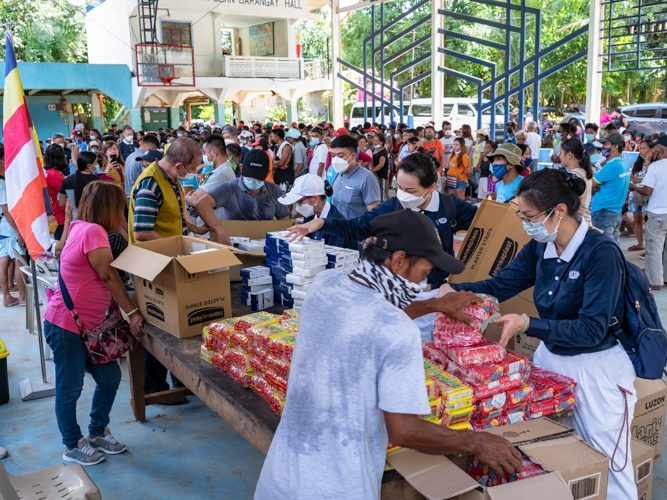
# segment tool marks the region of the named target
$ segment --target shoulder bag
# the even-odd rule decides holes
[[[136,340],[131,333],[129,323],[124,319],[120,310],[113,298],[102,322],[94,328],[87,330],[82,323],[75,309],[70,295],[60,272],[58,277],[61,294],[65,303],[76,323],[88,352],[91,362],[95,364],[103,364],[108,363],[120,357],[134,346]]]

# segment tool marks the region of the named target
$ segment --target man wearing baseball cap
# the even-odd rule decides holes
[[[291,128],[285,135],[286,139],[292,147],[293,153],[294,176],[298,177],[307,173],[308,172],[307,163],[307,151],[301,139],[301,133],[295,128]]]
[[[304,217],[303,224],[317,218],[345,220],[345,218],[336,207],[327,202],[327,195],[331,195],[333,190],[329,187],[329,193],[326,192],[324,179],[315,174],[306,174],[297,178],[290,192],[282,196],[278,201],[282,204],[288,206],[296,205],[296,211]],[[308,236],[316,240],[322,240],[328,245],[359,250],[359,243],[354,240],[349,240],[334,234],[317,231]]]
[[[282,195],[280,188],[272,182],[265,182],[270,169],[268,153],[259,149],[253,149],[246,154],[242,171],[242,177],[227,181],[199,199],[194,205],[201,218],[210,229],[216,232],[218,243],[230,245],[229,237],[217,219],[214,212],[215,208],[224,208],[224,214],[225,220],[271,220],[275,218],[285,220],[290,219],[290,213],[287,207],[277,202]]]
[[[603,147],[601,153],[605,160],[602,165],[602,169],[593,177],[592,223],[594,227],[601,230],[607,235],[613,237],[618,244],[620,235],[619,229],[622,222],[622,210],[628,193],[631,167],[622,155],[625,145],[625,141],[621,134],[613,133],[603,137],[600,141]]]
[[[464,318],[458,309],[478,299],[472,295],[450,295],[430,300],[413,302],[421,290],[420,284],[435,266],[451,273],[462,272],[464,265],[443,250],[431,220],[423,214],[409,210],[402,210],[376,217],[372,222],[372,242],[365,247],[358,267],[348,275],[332,269],[318,274],[311,286],[302,308],[284,411],[263,466],[255,494],[255,500],[330,498],[379,500],[388,444],[410,448],[429,454],[472,453],[499,473],[516,474],[521,468],[520,454],[504,438],[483,432],[457,431],[419,419],[419,415],[431,413],[424,381],[423,359],[419,331],[412,319],[432,311],[441,311],[455,318]]]
[[[520,175],[524,168],[522,161],[522,154],[521,150],[517,145],[510,143],[503,143],[495,151],[486,155],[492,162],[492,171],[495,178],[497,179],[495,201],[503,203],[509,203],[514,197],[519,185],[523,178]]]

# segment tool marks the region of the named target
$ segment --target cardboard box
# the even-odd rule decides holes
[[[228,220],[219,221],[229,236],[249,238],[251,240],[264,239],[267,232],[280,231],[284,231],[293,225],[291,220],[246,221]],[[241,277],[239,273],[240,269],[245,268],[264,265],[266,254],[262,251],[234,251],[235,255],[240,260],[240,265],[234,266],[230,266],[230,280],[234,282],[241,281]],[[217,236],[215,232],[211,231],[210,236],[211,241],[217,241]]]
[[[551,470],[558,471],[566,482],[574,499],[603,500],[607,498],[607,489],[609,462],[610,458],[608,456],[582,440],[579,436],[574,435],[561,438],[529,444],[521,447],[522,451],[531,457],[533,461],[541,464]]]
[[[650,500],[652,491],[653,469],[653,447],[633,438],[631,442],[632,463],[634,470],[634,475],[638,493],[638,500]]]
[[[662,460],[662,453],[664,434],[664,424],[666,411],[665,404],[665,399],[667,396],[667,384],[661,380],[649,380],[637,378],[635,381],[635,388],[638,398],[635,409],[631,427],[631,431],[632,437],[644,442],[654,448],[654,465],[659,464]]]
[[[175,236],[131,245],[112,263],[113,267],[126,271],[134,275],[137,304],[146,321],[180,338],[201,335],[202,326],[216,320],[233,317],[230,293],[229,267],[238,265],[240,261],[225,247],[201,238]],[[188,254],[204,249],[216,250],[193,255]]]
[[[519,500],[523,499],[560,500],[572,497],[567,483],[558,471],[552,471],[546,474],[524,480],[487,488],[483,487],[467,474],[466,469],[469,457],[428,455],[406,448],[401,448],[386,455],[388,462],[417,490],[428,499],[435,500],[455,499],[462,500]],[[544,441],[547,446],[550,440],[574,435],[574,430],[563,425],[542,418],[491,429],[489,432],[503,436],[529,456],[532,453],[524,451],[524,446]],[[590,461],[600,462],[602,458],[586,449],[586,456],[591,457]],[[578,463],[590,465],[588,460],[577,457]],[[533,446],[532,450],[542,448]],[[571,455],[576,455],[576,449]]]
[[[531,239],[524,230],[520,220],[515,214],[518,208],[516,203],[506,204],[483,200],[458,253],[458,258],[467,265],[463,272],[450,277],[450,283],[476,282],[493,277],[498,270],[506,266]],[[504,314],[517,313],[535,317],[539,316],[533,302],[533,287],[500,304],[500,312]],[[532,361],[533,355],[540,341],[521,334],[515,340],[514,349],[517,353],[527,357]]]

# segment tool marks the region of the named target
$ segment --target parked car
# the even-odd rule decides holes
[[[631,130],[649,135],[655,133],[667,132],[667,103],[645,103],[641,104],[634,104],[622,107],[621,110],[622,115],[627,119],[629,126]]]

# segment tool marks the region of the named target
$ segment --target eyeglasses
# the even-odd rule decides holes
[[[548,209],[547,209],[540,213],[532,217],[527,218],[522,216],[520,211],[517,210],[515,213],[517,216],[522,222],[531,223],[537,218],[552,210],[556,209],[553,207]]]

